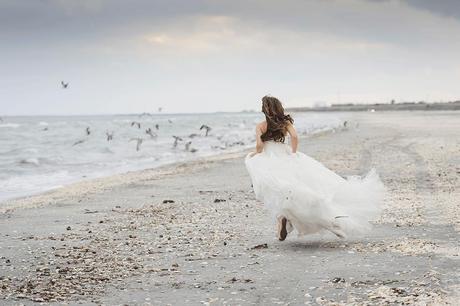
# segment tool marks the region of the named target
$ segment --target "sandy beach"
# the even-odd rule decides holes
[[[388,190],[383,213],[368,236],[343,240],[328,234],[299,237],[290,234],[285,242],[276,241],[276,233],[270,218],[262,203],[256,201],[243,161],[246,151],[78,183],[36,196],[0,203],[0,304],[69,303],[120,305],[366,305],[408,304],[423,305],[455,305],[460,297],[460,178],[460,113],[453,111],[349,113],[347,129],[300,139],[299,150],[313,157],[341,175],[363,175],[371,168],[376,168]]]

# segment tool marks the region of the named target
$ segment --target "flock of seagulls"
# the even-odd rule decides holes
[[[196,149],[191,147],[192,141],[190,140],[185,142],[183,137],[172,135],[174,140],[172,146],[174,149],[178,147],[179,143],[184,142],[185,151],[188,151],[193,153],[199,151]],[[140,151],[142,145],[145,139],[140,137],[129,138],[129,142],[136,142],[136,151]],[[157,140],[158,136],[150,126],[145,130],[145,134],[150,136],[150,139]],[[209,137],[209,132],[213,129],[207,125],[203,124],[199,130],[205,130],[205,134],[204,137]],[[106,141],[112,141],[114,138],[114,131],[109,131],[107,130],[105,134],[106,136]],[[129,126],[139,129],[142,127],[141,123],[137,121],[132,121]],[[92,132],[90,126],[87,126],[84,131],[86,136],[90,136]],[[87,139],[81,139],[74,142],[72,146],[75,146],[83,143],[87,141]],[[201,135],[196,133],[188,134],[188,138],[192,139]],[[158,131],[160,128],[159,124],[155,124],[154,128]],[[168,122],[172,123],[172,121],[168,118]],[[218,137],[219,140],[222,137]]]
[[[134,141],[136,142],[136,151],[139,151],[144,140],[142,137],[136,137],[134,138],[130,138],[129,142]],[[156,140],[158,136],[150,127],[145,130],[145,134],[149,135],[151,139]],[[192,141],[186,141],[185,144],[185,151],[195,152],[198,150],[191,147]],[[181,137],[173,135],[174,142],[173,143],[173,148],[177,148],[179,142],[185,141]],[[204,123],[199,130],[205,130],[205,137],[208,137],[209,132],[213,129]],[[114,137],[114,131],[106,131],[106,141],[112,141]],[[131,121],[131,127],[136,127],[141,130],[141,123],[137,121]],[[62,80],[61,83],[61,89],[69,89],[69,83]],[[85,139],[75,141],[72,146],[75,146],[83,143],[87,140]],[[91,135],[91,130],[89,126],[85,130],[86,137]],[[195,133],[191,133],[188,137],[193,139],[193,138],[202,135]],[[155,124],[155,129],[158,131],[160,127],[159,124]],[[152,116],[148,113],[144,113],[139,116]],[[158,106],[158,112],[162,112],[163,108]],[[168,119],[169,124],[173,124],[173,120]],[[4,121],[0,117],[0,122]]]

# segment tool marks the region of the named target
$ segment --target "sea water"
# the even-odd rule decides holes
[[[82,180],[130,171],[156,167],[174,162],[191,160],[201,157],[238,151],[254,146],[255,140],[255,124],[265,119],[261,113],[243,112],[239,113],[178,114],[109,115],[105,116],[57,116],[3,117],[0,121],[0,201],[35,194]],[[304,135],[340,127],[343,123],[339,115],[326,113],[294,113],[293,116],[298,133]],[[203,123],[211,128],[207,137],[205,129],[199,130]],[[180,137],[175,147],[175,136]],[[138,148],[138,139],[142,140]],[[150,128],[151,134],[145,133]],[[107,134],[112,135],[110,140]]]

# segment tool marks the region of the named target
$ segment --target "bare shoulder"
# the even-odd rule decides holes
[[[265,131],[267,127],[267,122],[265,121],[263,121],[259,123],[256,126],[256,128],[262,130],[260,131]]]
[[[265,120],[260,122],[256,125],[258,126],[262,126],[260,127],[267,126],[267,122]]]

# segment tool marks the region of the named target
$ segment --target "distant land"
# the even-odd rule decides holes
[[[459,101],[428,103],[422,101],[420,102],[407,102],[395,103],[393,100],[389,103],[363,104],[355,104],[351,103],[345,104],[332,104],[331,106],[309,107],[292,107],[285,110],[295,112],[317,111],[321,112],[336,111],[389,111],[412,110],[460,110],[460,99]]]

